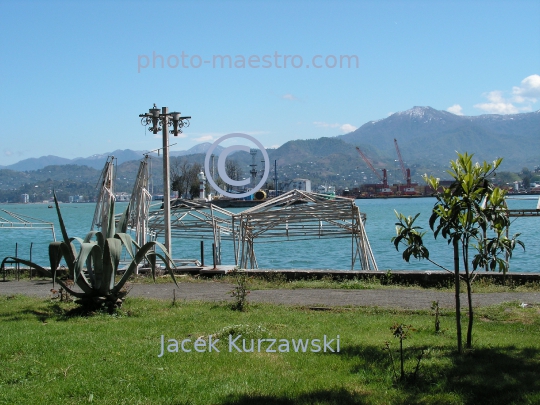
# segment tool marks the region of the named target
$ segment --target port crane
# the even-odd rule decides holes
[[[404,189],[402,189],[403,193],[406,195],[415,195],[416,191],[411,182],[410,168],[405,168],[398,145],[397,139],[394,138],[394,142],[402,172],[405,182],[406,180],[406,185]]]
[[[386,169],[382,169],[382,177],[381,175],[374,167],[370,161],[367,157],[361,150],[357,145],[356,149],[362,158],[366,163],[370,169],[374,172],[377,177],[382,183],[382,188],[380,191],[381,194],[383,194],[387,195],[392,194],[392,190],[389,188],[387,178],[387,171]]]

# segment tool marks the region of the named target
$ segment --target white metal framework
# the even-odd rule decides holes
[[[100,228],[101,232],[106,235],[109,219],[110,203],[115,200],[113,184],[114,184],[114,164],[113,166],[114,157],[110,156],[107,160],[100,176],[98,184],[101,183],[100,191],[98,196],[91,229]]]
[[[212,239],[216,250],[216,264],[221,264],[221,237],[231,239],[234,237],[235,232],[232,227],[232,213],[226,210],[209,203],[183,200],[179,199],[172,204],[171,211],[171,231],[172,237],[183,238]],[[162,235],[165,229],[163,209],[150,213],[148,224],[148,228],[156,237]]]
[[[54,227],[53,223],[42,220],[28,216],[12,212],[0,208],[0,229],[26,229],[45,230],[49,230],[52,232],[53,240],[56,241]]]
[[[241,268],[258,268],[254,247],[255,239],[265,238],[267,242],[280,242],[284,240],[297,239],[351,238],[351,269],[353,271],[357,258],[362,270],[378,270],[364,226],[365,215],[361,215],[359,210],[352,199],[294,190],[253,207],[233,216],[233,228],[238,228],[235,240],[235,253],[236,263]]]
[[[376,262],[364,227],[365,215],[360,212],[353,199],[292,190],[282,195],[235,214],[209,203],[178,200],[171,210],[171,228],[173,237],[184,238],[213,239],[216,249],[216,264],[221,264],[221,239],[232,239],[234,243],[235,264],[241,268],[258,268],[254,245],[255,240],[259,239],[268,242],[282,242],[286,240],[345,238],[351,238],[351,270],[357,262],[362,270],[378,270]],[[148,227],[156,236],[162,234],[165,227],[163,210],[150,212]]]
[[[130,201],[129,220],[128,225],[135,233],[135,240],[140,247],[147,242],[147,237],[150,236],[148,230],[148,223],[149,213],[152,196],[148,190],[149,184],[149,167],[148,165],[149,157],[145,155],[145,158],[141,161]]]

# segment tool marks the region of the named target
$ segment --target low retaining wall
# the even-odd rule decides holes
[[[454,280],[454,274],[442,271],[359,271],[305,270],[245,270],[250,275],[271,278],[277,275],[282,275],[288,280],[304,280],[330,278],[337,281],[343,280],[360,279],[376,279],[380,280],[382,284],[398,284],[407,285],[414,284],[427,287],[446,286],[453,284]],[[540,283],[540,273],[508,273],[505,275],[501,273],[489,272],[478,272],[476,280],[485,279],[498,284],[512,283],[518,285],[535,282]]]
[[[256,270],[244,270],[248,275],[268,279],[284,278],[288,281],[293,280],[313,280],[328,279],[339,281],[356,279],[361,280],[380,280],[381,284],[416,285],[427,287],[449,286],[453,285],[455,274],[443,271],[366,271],[332,270],[286,269],[258,269]],[[521,285],[529,283],[540,283],[540,273],[514,273],[510,272],[505,275],[501,273],[481,271],[477,273],[476,279],[489,281],[498,284],[506,284]],[[194,267],[178,268],[174,273],[196,275],[209,278],[229,274],[232,270],[232,266],[219,266],[215,269],[208,267]],[[6,272],[17,279],[19,274],[29,273],[28,268],[21,268],[17,270],[13,268],[6,268]],[[59,278],[67,276],[67,269],[60,269],[57,274]],[[141,274],[150,274],[149,269],[140,269]],[[156,272],[161,275],[167,273],[161,269]],[[34,270],[33,276],[44,276]],[[6,274],[0,275],[0,282]]]

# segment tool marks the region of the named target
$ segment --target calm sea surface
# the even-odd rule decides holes
[[[408,215],[421,214],[417,221],[418,225],[428,230],[428,219],[435,200],[431,198],[419,198],[417,199],[385,199],[357,200],[356,203],[367,216],[366,229],[379,269],[406,270],[435,270],[435,266],[425,261],[404,262],[389,240],[394,236],[396,219],[394,209]],[[351,255],[351,243],[349,238],[332,240],[285,241],[277,243],[256,242],[255,247],[259,268],[288,269],[350,269]],[[53,239],[50,231],[31,229],[16,230],[0,228],[0,258],[15,255],[15,244],[18,243],[18,257],[29,258],[30,245],[33,241],[32,260],[44,266],[48,266],[48,243]],[[526,244],[526,251],[516,247],[510,266],[513,272],[540,272],[540,217],[514,218],[511,228],[511,233],[521,233],[520,239]],[[84,237],[90,229],[95,205],[89,204],[61,204],[61,210],[69,236]],[[49,209],[46,204],[0,204],[0,208],[19,214],[30,216],[55,223],[56,240],[62,239],[55,209]],[[426,243],[434,260],[448,267],[452,267],[452,254],[451,249],[444,240],[435,240],[429,231],[426,235]],[[173,239],[173,252],[175,258],[200,258],[200,240],[192,239]],[[508,203],[510,208],[536,208],[537,199],[517,200],[510,199]],[[223,264],[234,264],[232,241],[223,241]],[[205,240],[205,264],[211,264],[211,240]],[[117,213],[124,209],[126,204],[119,203],[117,207]],[[6,215],[0,211],[0,216]]]

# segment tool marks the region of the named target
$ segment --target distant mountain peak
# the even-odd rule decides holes
[[[349,143],[363,147],[370,146],[386,155],[391,163],[395,156],[394,139],[398,139],[401,152],[409,164],[426,165],[437,165],[455,158],[455,150],[473,152],[477,159],[491,161],[494,156],[504,156],[504,170],[528,166],[536,166],[540,160],[540,112],[499,115],[495,114],[486,114],[478,116],[461,116],[429,107],[415,106],[405,111],[397,112],[384,119],[365,124],[352,133],[342,135],[338,137]]]
[[[433,108],[429,107],[417,106],[415,106],[410,109],[396,113],[396,115],[402,115],[414,117],[423,117],[427,112],[431,111],[435,111]]]
[[[405,111],[398,112],[393,115],[397,116],[406,117],[419,119],[426,118],[442,118],[456,115],[449,112],[437,110],[431,107],[427,106],[415,106]]]

